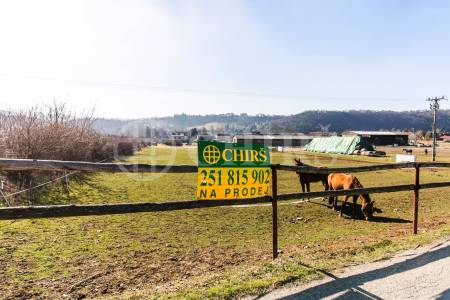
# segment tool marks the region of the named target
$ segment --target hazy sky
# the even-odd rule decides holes
[[[426,97],[447,94],[450,86],[450,1],[343,1],[234,1],[230,0],[178,1],[78,1],[34,1],[6,0],[0,2],[0,109],[23,108],[35,103],[64,102],[77,111],[94,107],[97,116],[128,118],[169,115],[176,113],[246,113],[290,114],[312,109],[390,109],[394,110],[427,109]]]

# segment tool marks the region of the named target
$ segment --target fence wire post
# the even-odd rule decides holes
[[[277,206],[277,165],[271,165],[272,175],[272,224],[273,226],[272,231],[273,253],[273,259],[276,259],[278,256],[278,227]]]
[[[2,187],[0,190],[0,193],[3,199],[4,200],[5,206],[9,207],[10,205],[10,204],[5,193],[3,192],[3,185]],[[2,180],[2,186],[3,184],[3,182]]]
[[[420,168],[419,164],[415,163],[415,179],[414,194],[413,213],[413,234],[417,234],[418,224],[418,205],[419,199],[420,179]]]

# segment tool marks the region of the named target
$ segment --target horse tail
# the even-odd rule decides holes
[[[328,175],[330,174],[323,174],[321,178],[321,181],[323,185],[325,188],[325,190],[328,190],[329,184],[328,179]]]
[[[328,188],[329,190],[333,190],[332,179],[332,175],[334,175],[330,173],[327,177]]]

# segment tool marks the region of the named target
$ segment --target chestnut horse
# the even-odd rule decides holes
[[[327,179],[329,174],[309,173],[296,172],[298,176],[302,190],[303,194],[306,190],[306,192],[310,192],[310,183],[313,182],[322,182],[322,183],[325,188],[325,190],[328,190],[328,183]],[[310,165],[305,164],[300,161],[300,159],[294,159],[296,166],[308,166]]]
[[[358,188],[363,188],[362,184],[359,181],[356,177],[350,174],[336,173],[331,173],[328,177],[328,184],[329,190],[346,190]],[[345,199],[340,209],[340,216],[342,216],[342,211],[349,197],[353,197],[353,217],[355,217],[356,209],[356,203],[358,198],[362,198],[362,206],[361,210],[366,220],[368,220],[373,217],[373,209],[374,201],[371,201],[369,194],[362,194],[354,196],[346,195]],[[330,197],[329,200],[330,204],[333,203],[333,209],[337,210],[337,197]]]

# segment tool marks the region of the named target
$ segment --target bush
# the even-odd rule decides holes
[[[90,114],[78,117],[68,112],[64,104],[60,105],[54,104],[53,106],[42,109],[36,107],[26,110],[0,114],[0,157],[31,159],[44,159],[74,161],[103,161],[113,157],[115,152],[120,155],[131,155],[135,151],[132,142],[121,142],[104,136],[93,129],[94,118]],[[25,189],[44,182],[61,173],[53,172],[23,171],[13,171],[5,174],[8,181],[15,186],[15,189]],[[25,195],[21,194],[22,198],[26,197],[29,203],[33,203],[37,196],[34,190]]]
[[[93,155],[100,156],[105,159],[110,153],[98,153],[93,150],[101,148],[104,142],[102,135],[92,129],[92,124],[93,120],[92,116],[85,116],[77,118],[66,110],[65,105],[56,105],[43,109],[34,108],[24,111],[10,112],[0,117],[0,132],[2,136],[0,151],[0,156],[7,157],[34,159],[77,160],[91,161],[94,159]]]

